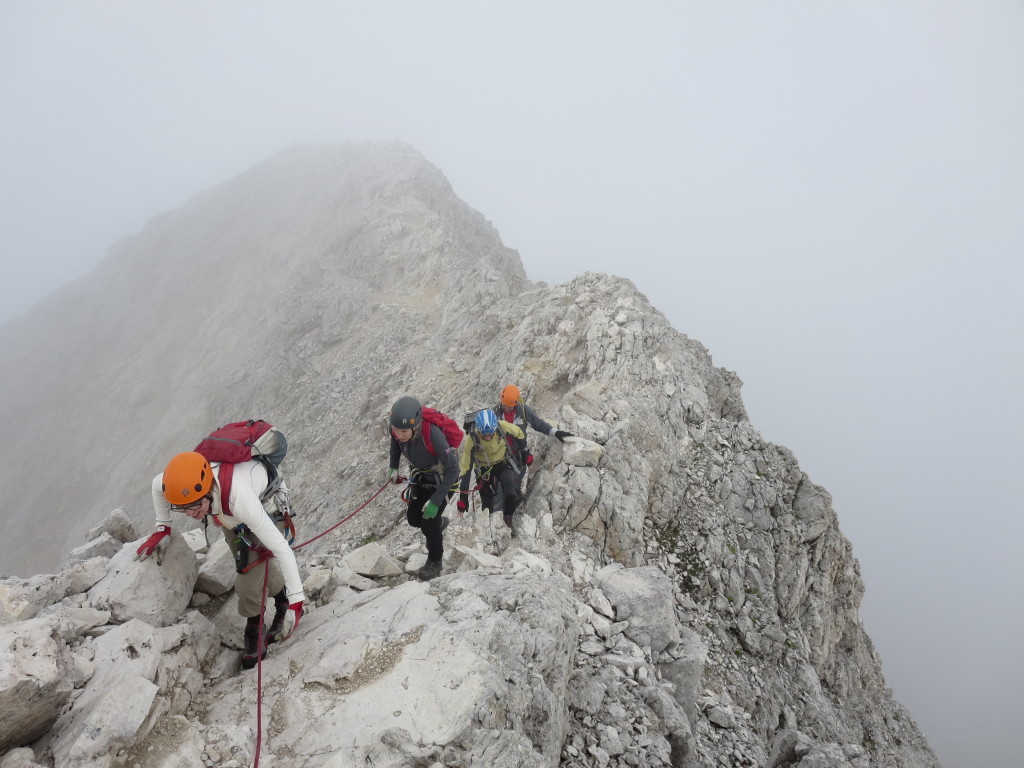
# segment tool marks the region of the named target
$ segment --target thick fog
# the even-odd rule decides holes
[[[868,587],[861,612],[897,696],[911,711],[947,768],[1019,764],[1016,728],[1024,670],[1016,647],[1024,629],[1021,475],[1024,218],[1024,5],[993,1],[698,3],[520,2],[497,9],[490,3],[46,2],[0,1],[0,240],[4,294],[0,322],[21,316],[55,288],[92,269],[115,241],[138,232],[147,220],[295,143],[377,139],[406,140],[442,169],[462,198],[490,219],[536,281],[561,282],[587,269],[630,277],[682,332],[705,343],[719,364],[740,374],[751,419],[767,439],[790,447],[813,480],[829,490]]]

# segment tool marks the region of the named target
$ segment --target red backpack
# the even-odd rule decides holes
[[[281,484],[281,476],[278,468],[287,453],[287,441],[282,432],[263,420],[248,420],[228,424],[214,431],[196,446],[195,451],[201,454],[211,462],[220,462],[218,477],[221,489],[222,509],[231,514],[228,503],[232,482],[234,464],[255,459],[260,461],[267,469],[269,483],[267,489],[261,496],[261,502],[271,496]]]
[[[422,417],[424,424],[422,431],[425,446],[430,454],[436,457],[437,453],[434,449],[431,442],[429,425],[433,424],[441,429],[450,448],[458,448],[463,440],[464,433],[456,422],[445,414],[429,407],[423,406],[422,411]]]

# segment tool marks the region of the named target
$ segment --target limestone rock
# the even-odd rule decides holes
[[[356,573],[366,577],[376,577],[396,575],[402,573],[402,566],[380,543],[370,543],[354,551],[344,559],[343,563]]]
[[[672,582],[661,570],[650,567],[627,568],[609,566],[595,574],[595,580],[614,607],[616,619],[630,621],[627,633],[642,646],[650,647],[653,653],[658,654],[670,644],[679,642],[680,637],[675,618],[675,603],[672,593]]]
[[[91,542],[104,534],[108,534],[120,543],[126,543],[138,539],[138,533],[133,522],[124,507],[118,507],[87,533],[86,540]]]
[[[372,580],[355,573],[347,564],[343,563],[333,569],[334,574],[334,578],[337,584],[347,586],[357,590],[367,590],[376,588],[376,583]],[[425,554],[423,557],[425,562]]]
[[[44,768],[40,764],[36,762],[34,752],[29,748],[25,747],[12,750],[0,758],[0,768]]]
[[[182,536],[191,550],[197,555],[206,554],[212,545],[207,539],[207,532],[201,527],[182,532]]]
[[[107,575],[88,591],[89,603],[99,609],[110,610],[116,621],[127,621],[135,617],[160,626],[175,622],[189,604],[198,573],[197,563],[194,554],[182,538],[174,531],[160,561],[154,556],[142,561],[135,561],[137,542],[125,545],[109,562]]]
[[[61,708],[69,698],[74,687],[73,658],[67,645],[59,640],[57,619],[52,618],[35,618],[0,626],[0,753],[12,748],[26,745],[45,733],[56,720]]]
[[[160,766],[250,766],[255,758],[257,678],[264,682],[263,757],[268,765],[418,765],[692,768],[721,765],[935,768],[939,765],[909,713],[895,700],[858,614],[864,586],[827,491],[811,482],[789,450],[765,441],[746,414],[738,375],[715,366],[707,349],[676,330],[627,279],[590,272],[553,286],[532,283],[489,221],[457,198],[444,176],[408,146],[384,143],[291,149],[157,219],[115,248],[105,263],[0,335],[5,377],[0,419],[25,445],[0,471],[9,516],[0,554],[14,572],[53,571],[66,551],[106,534],[127,542],[118,552],[41,576],[0,580],[0,631],[45,625],[31,659],[50,671],[31,682],[45,706],[15,730],[31,734],[37,763]],[[288,641],[272,644],[258,674],[238,669],[244,621],[221,549],[206,549],[205,532],[180,517],[163,558],[137,562],[122,514],[90,520],[88,510],[122,509],[139,531],[153,529],[150,479],[164,461],[228,419],[262,415],[283,428],[292,446],[283,468],[300,532],[297,556],[310,593],[299,628]],[[523,484],[514,537],[472,497],[471,511],[444,531],[445,574],[426,585],[414,577],[426,542],[409,522],[401,486],[381,485],[390,443],[383,425],[393,400],[409,393],[457,418],[495,402],[500,382],[516,382],[540,417],[578,436],[563,443],[530,429],[534,462]],[[74,482],[54,482],[52,466],[73,467]]]
[[[234,559],[227,543],[223,538],[218,538],[210,547],[199,569],[195,587],[197,591],[216,597],[225,593],[233,588],[236,576],[236,568]]]
[[[62,572],[68,579],[68,595],[77,595],[87,591],[106,575],[109,559],[105,557],[94,557],[78,563]]]
[[[71,551],[68,556],[66,562],[70,565],[78,564],[93,558],[99,557],[110,558],[120,550],[123,543],[108,532],[100,532],[98,536]]]
[[[605,451],[598,443],[581,438],[576,437],[567,439],[563,446],[563,461],[572,466],[589,467],[597,467]]]

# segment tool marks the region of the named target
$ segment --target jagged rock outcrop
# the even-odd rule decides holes
[[[532,284],[489,224],[455,197],[442,175],[406,146],[391,144],[291,150],[159,218],[117,249],[99,271],[0,332],[0,349],[16,363],[2,415],[32,443],[16,461],[0,464],[21,543],[66,567],[51,576],[0,580],[0,716],[9,760],[49,765],[249,765],[259,734],[264,758],[277,764],[319,766],[821,766],[929,768],[938,764],[909,715],[893,698],[857,613],[864,585],[827,493],[803,473],[789,450],[765,442],[745,415],[737,376],[715,367],[704,347],[674,330],[627,280],[593,273],[553,287]],[[492,403],[504,382],[519,383],[539,413],[580,437],[563,443],[533,433],[534,454],[516,539],[475,509],[448,527],[444,575],[425,585],[408,577],[424,558],[420,535],[406,525],[397,492],[386,493],[341,527],[299,551],[311,609],[293,639],[272,648],[263,668],[263,722],[256,723],[256,675],[238,670],[241,629],[222,544],[178,525],[162,563],[133,561],[134,543],[75,562],[152,525],[148,482],[173,452],[190,448],[212,427],[243,416],[262,416],[285,429],[292,447],[285,466],[304,541],[366,502],[383,481],[387,443],[381,420],[395,397],[410,393],[455,415]],[[43,332],[56,337],[41,363],[29,355]],[[16,704],[27,690],[38,707],[28,719]],[[24,653],[25,634],[46,636],[35,655]],[[43,534],[66,528],[68,537],[47,550]],[[62,376],[38,376],[50,360],[62,360]],[[85,537],[102,542],[61,561]]]

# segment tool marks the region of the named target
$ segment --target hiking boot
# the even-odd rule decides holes
[[[418,578],[422,581],[428,581],[440,575],[442,567],[442,562],[428,559],[424,566],[418,571]]]
[[[275,642],[278,634],[282,631],[287,611],[287,606],[282,610],[275,610],[274,617],[266,632],[265,639],[265,644],[268,645]]]
[[[443,533],[445,529],[449,526],[450,521],[448,517],[442,515],[441,519],[440,530]]]
[[[244,649],[242,654],[241,663],[242,669],[250,669],[256,665],[259,659],[266,658],[267,652],[266,643],[264,643],[261,657],[258,652],[259,628],[258,620],[255,624],[250,621],[247,623],[244,633]]]
[[[275,611],[273,619],[266,632],[265,637],[265,645],[270,646],[268,645],[276,641],[276,638],[283,628],[284,622],[287,614],[288,604],[287,600],[284,596],[284,589],[282,592],[275,596]]]
[[[513,520],[513,515],[510,513],[504,513],[503,518],[504,524],[510,529],[514,531]]]

